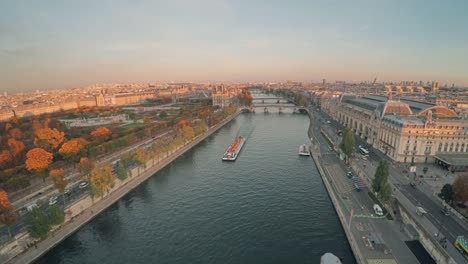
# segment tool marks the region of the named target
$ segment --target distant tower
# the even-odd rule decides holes
[[[323,85],[327,84],[326,83],[326,79],[323,79]]]

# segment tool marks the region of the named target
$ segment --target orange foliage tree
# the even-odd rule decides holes
[[[0,168],[4,168],[8,167],[8,166],[11,162],[13,158],[9,151],[7,150],[2,150],[0,153]]]
[[[8,228],[8,232],[11,238],[11,236],[10,227],[16,223],[18,218],[18,214],[15,211],[12,205],[8,199],[7,193],[1,189],[0,194],[0,223],[5,224]]]
[[[8,197],[7,193],[3,190],[1,190],[0,193],[0,208],[8,208],[12,207],[12,205],[9,200]]]
[[[89,143],[86,139],[80,138],[74,138],[64,143],[59,150],[59,153],[65,158],[71,161],[72,162],[79,162],[80,156],[83,150]]]
[[[26,167],[29,171],[34,172],[38,174],[42,174],[50,165],[52,163],[53,157],[52,153],[48,152],[41,148],[36,148],[29,150],[26,155]],[[43,173],[43,179],[45,182],[45,176]]]
[[[37,146],[50,151],[57,149],[63,141],[64,141],[65,137],[64,133],[60,131],[55,128],[54,129],[46,128],[42,128],[37,131],[35,141],[34,139],[34,144]]]
[[[62,169],[54,169],[50,171],[49,174],[52,178],[54,185],[61,194],[63,194],[67,185],[67,182],[64,177],[64,170]]]
[[[92,162],[86,157],[81,157],[79,163],[79,168],[83,173],[87,174],[92,170],[93,166]]]
[[[112,131],[106,127],[100,127],[91,132],[91,136],[96,140],[101,141],[105,141],[109,139],[112,134]]]
[[[14,138],[10,138],[9,140],[8,138],[8,145],[10,149],[10,152],[13,157],[13,158],[18,159],[21,155],[25,149],[25,146],[23,142],[15,139]]]
[[[18,128],[13,128],[8,131],[8,135],[13,138],[18,140],[22,138],[23,136],[23,135],[20,129]]]

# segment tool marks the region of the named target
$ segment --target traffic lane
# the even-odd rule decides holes
[[[468,235],[468,231],[462,226],[457,222],[449,216],[444,215],[441,211],[443,207],[435,203],[431,200],[423,193],[416,188],[411,187],[412,186],[405,186],[397,186],[413,204],[423,207],[428,213],[426,216],[429,221],[442,231],[449,241],[453,243],[458,235]]]

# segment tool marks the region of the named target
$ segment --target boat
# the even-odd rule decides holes
[[[340,264],[342,263],[340,259],[331,253],[325,253],[325,254],[321,256],[320,264]]]
[[[242,148],[245,141],[245,138],[241,136],[237,136],[231,144],[227,149],[222,158],[223,161],[234,161],[237,159],[238,155]]]
[[[309,147],[307,145],[303,144],[304,145],[300,145],[299,149],[299,153],[297,153],[301,156],[310,156]]]

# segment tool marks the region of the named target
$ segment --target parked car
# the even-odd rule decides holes
[[[347,177],[351,179],[353,176],[352,172],[348,171],[347,173]]]
[[[81,189],[85,188],[89,186],[89,182],[88,181],[84,181],[79,184],[79,188]]]
[[[375,214],[379,216],[383,216],[383,212],[381,208],[378,204],[374,204],[373,207]]]
[[[50,197],[49,200],[49,205],[53,205],[57,203],[58,199],[58,197],[56,196],[52,196],[54,197]]]

